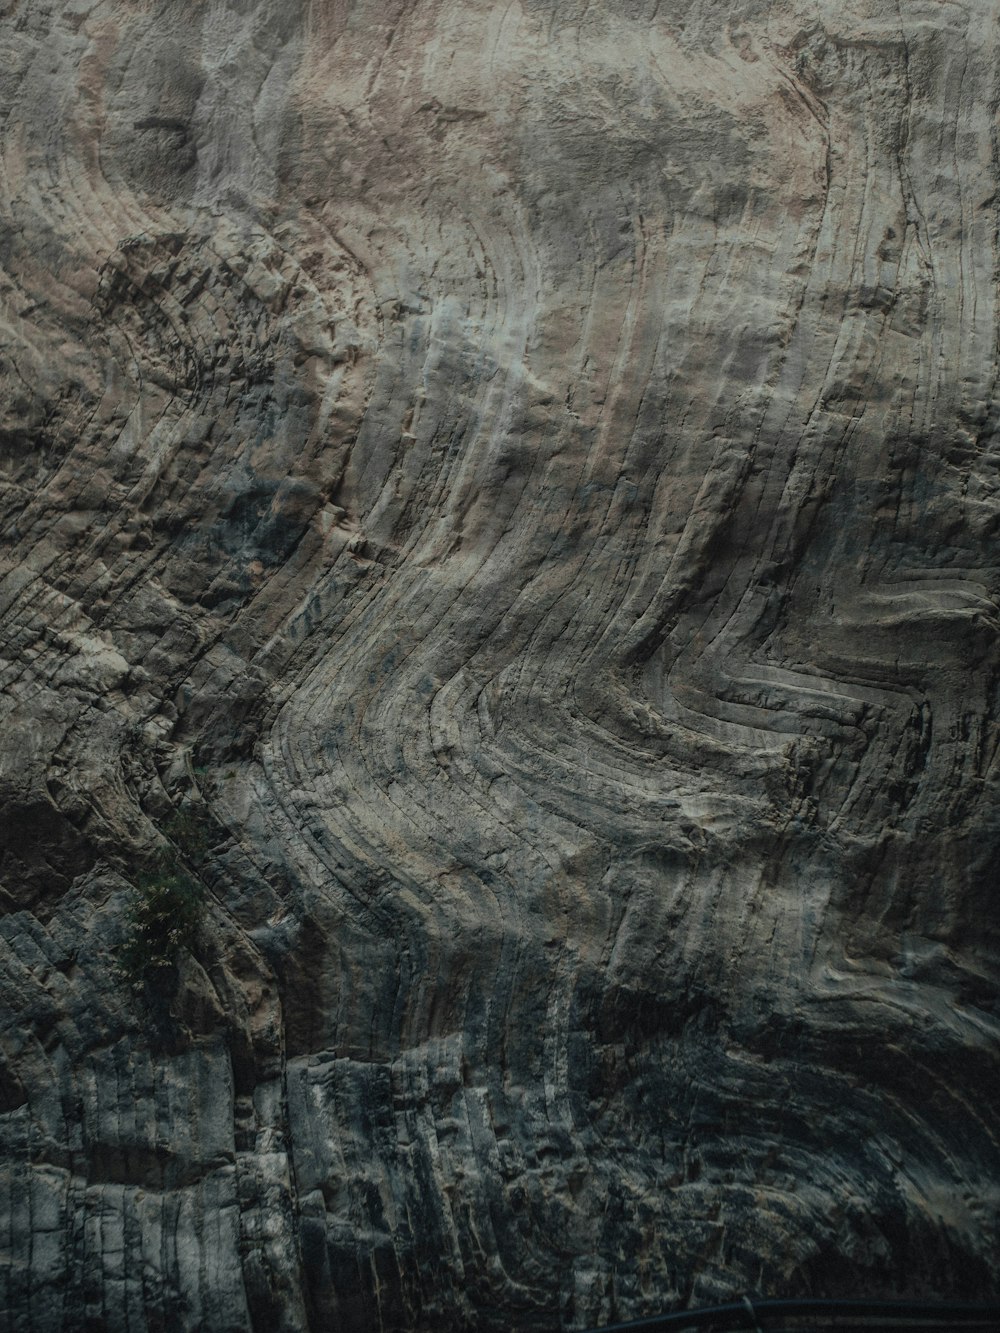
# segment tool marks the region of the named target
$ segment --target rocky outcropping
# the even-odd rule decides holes
[[[0,1030],[0,1324],[16,1330],[557,1330],[738,1294],[995,1295],[1000,1164],[997,945],[1000,425],[997,414],[997,26],[994,0],[513,0],[4,0],[0,5],[0,518],[2,1026]],[[207,908],[165,1013],[118,976],[130,890],[151,857],[167,855],[203,888]]]

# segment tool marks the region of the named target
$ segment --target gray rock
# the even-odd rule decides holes
[[[22,1330],[403,1331],[573,1329],[747,1293],[996,1297],[998,1171],[998,556],[996,29],[992,0],[710,2],[219,0],[8,0],[0,6],[0,952],[0,1327]],[[160,989],[132,991],[118,974],[130,892],[166,856],[204,889],[200,937]]]

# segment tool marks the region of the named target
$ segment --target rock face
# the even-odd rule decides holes
[[[740,1294],[995,1295],[1000,1191],[997,926],[1000,427],[997,411],[997,9],[988,0],[5,0],[0,6],[2,671],[0,1325],[33,1333],[75,1330],[559,1330]],[[160,1018],[116,976],[130,890],[145,859],[168,846],[208,897],[200,937]]]

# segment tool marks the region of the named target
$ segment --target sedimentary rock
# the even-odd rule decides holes
[[[998,554],[996,8],[992,0],[596,0],[7,0],[0,8],[2,848],[0,1323],[19,1330],[556,1330],[740,1294],[996,1295],[997,1223]],[[150,857],[170,853],[204,888],[208,907],[165,1018],[117,975],[130,890]]]

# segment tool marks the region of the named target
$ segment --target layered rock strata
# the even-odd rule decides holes
[[[1000,438],[997,411],[997,12],[993,0],[513,0],[5,0],[0,6],[0,524],[1,791],[0,1324],[16,1330],[557,1330],[740,1294],[997,1295],[997,935]],[[163,1023],[117,977],[130,886],[166,847],[205,889],[206,917]]]

